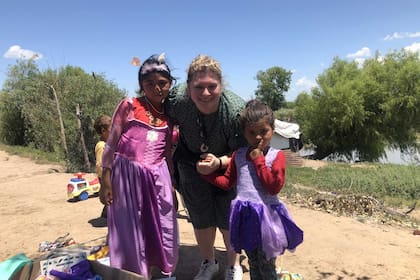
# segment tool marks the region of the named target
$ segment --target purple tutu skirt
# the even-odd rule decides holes
[[[230,216],[230,227],[231,243],[235,251],[239,254],[241,250],[250,251],[260,247],[266,253],[267,260],[283,254],[286,249],[293,251],[299,244],[303,242],[303,232],[293,221],[285,205],[281,202],[268,206],[263,203],[252,202],[236,199],[232,201]]]

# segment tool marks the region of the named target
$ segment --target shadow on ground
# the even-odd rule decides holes
[[[87,222],[89,223],[94,227],[107,227],[107,219],[102,217],[98,217],[98,218],[91,219]]]
[[[175,273],[175,275],[177,280],[188,280],[193,279],[197,272],[201,263],[201,260],[199,256],[199,251],[196,245],[190,246],[192,245],[181,244],[179,251],[179,259]],[[226,264],[225,261],[226,256],[226,252],[216,249],[215,252],[216,259],[219,261],[219,274],[214,278],[215,280],[224,279],[224,272]]]

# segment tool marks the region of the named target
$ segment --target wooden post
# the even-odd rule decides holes
[[[53,85],[48,85],[51,89],[53,93],[57,109],[60,126],[60,134],[62,142],[63,147],[65,152],[66,158],[68,154],[68,150],[66,140],[65,131],[61,113],[60,107],[56,91]]]
[[[81,114],[79,104],[77,104],[76,107],[77,125],[80,132],[80,142],[81,144],[84,157],[85,165],[88,171],[90,172],[91,167],[89,159],[87,150],[84,139],[84,135],[83,130],[81,124]]]

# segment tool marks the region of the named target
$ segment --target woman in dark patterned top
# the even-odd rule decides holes
[[[199,55],[189,65],[186,92],[170,93],[166,108],[167,115],[178,125],[180,134],[177,148],[174,157],[177,187],[183,198],[193,225],[197,242],[202,260],[200,270],[194,279],[211,279],[219,271],[219,265],[214,254],[214,245],[217,227],[222,232],[227,252],[227,262],[226,279],[242,279],[242,272],[236,254],[230,245],[229,228],[228,220],[230,203],[236,194],[236,190],[232,189],[227,191],[216,188],[202,178],[201,174],[206,175],[218,170],[223,170],[229,165],[231,153],[240,147],[246,145],[238,121],[238,116],[245,104],[241,98],[231,92],[223,90],[221,67],[218,61],[208,56]]]

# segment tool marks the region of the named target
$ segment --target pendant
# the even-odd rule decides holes
[[[146,115],[149,119],[149,124],[153,125],[154,126],[160,126],[162,122],[163,121],[159,118],[155,118],[149,110],[148,112],[147,110]]]
[[[203,153],[207,152],[209,148],[205,143],[202,143],[200,147],[200,151]]]
[[[153,130],[149,130],[147,133],[146,137],[147,141],[152,142],[154,142],[158,140],[158,134],[157,132]]]

